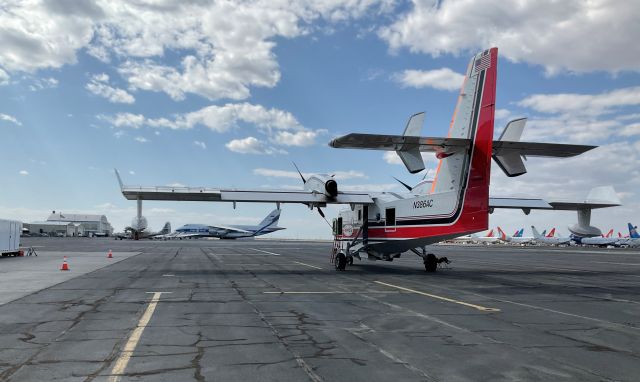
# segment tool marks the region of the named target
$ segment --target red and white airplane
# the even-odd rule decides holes
[[[320,208],[330,204],[348,204],[351,208],[341,212],[333,224],[335,240],[334,247],[336,268],[342,270],[356,258],[367,257],[372,260],[391,260],[410,250],[422,258],[426,271],[435,271],[439,260],[434,254],[428,254],[425,246],[464,235],[487,230],[489,215],[496,208],[517,208],[527,213],[532,209],[555,209],[552,205],[540,199],[502,198],[489,198],[489,189],[491,163],[492,157],[509,177],[527,173],[522,158],[531,156],[552,157],[570,157],[592,150],[595,146],[555,144],[519,141],[526,119],[511,121],[498,140],[493,141],[498,55],[497,47],[474,55],[468,67],[447,137],[420,137],[424,113],[416,114],[410,118],[403,135],[350,134],[330,141],[330,147],[396,151],[411,174],[425,169],[421,151],[434,152],[439,161],[436,176],[430,187],[417,187],[404,193],[388,192],[352,192],[340,191],[337,181],[330,175],[301,176],[304,186],[300,191],[255,189],[247,190],[195,187],[154,187],[124,186],[119,178],[122,193],[129,200],[174,200],[228,202],[247,202],[302,203],[324,215]]]

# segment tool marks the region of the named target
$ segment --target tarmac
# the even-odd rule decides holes
[[[0,380],[27,381],[59,380],[72,381],[416,381],[564,381],[636,381],[640,379],[640,250],[614,249],[489,246],[433,246],[430,251],[453,261],[448,267],[426,274],[419,257],[409,253],[391,262],[358,261],[344,272],[337,272],[329,262],[330,242],[251,240],[116,241],[108,238],[23,238],[24,245],[37,247],[39,257],[0,258],[0,287],[5,298],[0,301]],[[69,257],[70,272],[60,272],[61,254]],[[108,249],[114,250],[114,259],[106,259]]]

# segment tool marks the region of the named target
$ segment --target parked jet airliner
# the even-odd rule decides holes
[[[281,210],[276,208],[257,225],[237,225],[229,226],[194,224],[187,224],[175,230],[176,234],[171,237],[179,239],[197,237],[216,237],[222,239],[233,239],[247,237],[253,237],[262,235],[285,229],[277,226]]]

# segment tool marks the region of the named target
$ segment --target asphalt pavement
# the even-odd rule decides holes
[[[358,261],[344,272],[335,271],[329,261],[330,242],[251,240],[116,241],[111,239],[27,238],[22,241],[52,255],[33,258],[0,259],[0,270],[13,266],[12,283],[0,280],[4,293],[12,293],[11,284],[38,279],[38,286],[0,304],[0,380],[31,381],[53,380],[88,381],[250,381],[434,381],[523,380],[638,381],[640,373],[640,250],[610,249],[486,246],[433,246],[430,251],[453,260],[450,267],[426,274],[419,258],[409,252],[393,262]],[[63,254],[97,264],[72,267],[61,281],[42,273],[46,262]],[[118,260],[111,263],[100,256],[111,248]]]

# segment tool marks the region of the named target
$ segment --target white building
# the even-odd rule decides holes
[[[24,226],[28,229],[30,234],[35,235],[40,235],[45,234],[49,236],[77,236],[77,231],[76,226],[70,222],[44,221],[39,222],[25,223]]]
[[[74,228],[76,235],[81,236],[103,235],[110,236],[113,234],[113,228],[105,215],[77,214],[69,214],[53,211],[51,215],[46,220],[50,222],[64,222],[77,224]]]

